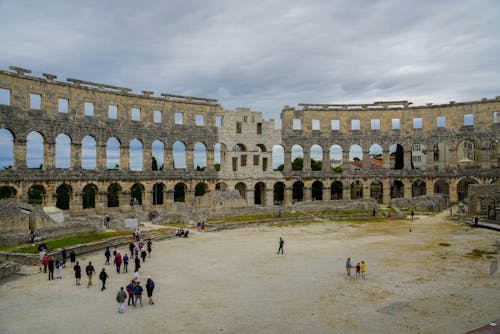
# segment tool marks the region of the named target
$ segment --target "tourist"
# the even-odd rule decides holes
[[[197,230],[200,231],[201,231],[201,222],[202,221],[198,220],[197,225]]]
[[[134,273],[134,277],[133,281],[135,282],[139,281],[139,272],[137,269]]]
[[[128,295],[128,305],[129,307],[131,302],[133,306],[135,306],[134,297],[134,290],[135,282],[136,281],[132,280],[131,281],[126,287],[126,288]]]
[[[34,230],[31,229],[30,232],[30,242],[32,245],[33,247],[34,245],[35,235],[36,237]]]
[[[201,231],[204,232],[205,230],[205,223],[203,220],[201,223]]]
[[[58,279],[62,279],[62,275],[63,261],[61,260],[57,260],[56,263],[56,278]]]
[[[152,241],[149,239],[147,242],[147,249],[149,259],[151,257],[152,247]]]
[[[117,246],[115,246],[113,252],[113,256],[115,256],[116,255],[118,251]]]
[[[413,223],[414,219],[414,211],[412,210],[410,214],[411,216],[411,220]]]
[[[135,268],[134,271],[138,271],[140,267],[140,260],[138,256],[136,255],[134,260],[135,264]]]
[[[355,267],[356,269],[356,271],[355,278],[358,279],[361,277],[361,266],[359,262],[358,262]]]
[[[105,272],[105,268],[102,268],[102,270],[99,276],[99,278],[102,282],[102,286],[101,291],[105,290],[106,289],[105,284],[108,277],[107,273]]]
[[[49,270],[48,276],[49,280],[54,279],[54,272],[55,262],[53,258],[54,257],[50,257],[48,263],[48,272]]]
[[[141,257],[143,262],[145,262],[146,256],[147,256],[147,252],[145,248],[144,247],[141,251]]]
[[[122,257],[120,253],[120,252],[117,251],[115,254],[114,258],[114,262],[116,266],[117,273],[119,274],[120,272],[122,261]]]
[[[280,250],[282,254],[284,254],[283,252],[284,248],[283,250],[284,246],[284,241],[280,235],[279,244],[279,248],[277,254],[281,253],[280,252]]]
[[[140,285],[140,282],[138,281],[135,282],[134,291],[134,305],[136,308],[138,300],[140,303],[141,307],[143,306],[142,301],[142,295],[143,289]]]
[[[65,264],[67,260],[67,252],[65,247],[64,246],[61,252],[62,262],[63,269],[64,267],[65,269]]]
[[[362,261],[361,264],[361,278],[364,279],[365,279],[366,270],[367,270],[365,261]]]
[[[93,286],[92,285],[92,277],[94,273],[95,275],[95,270],[92,264],[92,262],[88,262],[90,263],[86,266],[86,273],[88,278],[88,282],[87,287]]]
[[[140,250],[138,246],[136,245],[134,248],[133,253],[135,256],[139,256],[140,252]]]
[[[129,247],[129,249],[132,256],[134,251],[135,246],[134,242],[130,242]]]
[[[353,267],[351,264],[351,258],[349,257],[348,256],[345,266],[347,274],[347,277],[350,278],[351,276],[351,270]]]
[[[154,282],[151,278],[151,276],[148,276],[147,278],[146,287],[147,293],[149,300],[149,304],[154,304],[152,297],[155,286]]]
[[[78,261],[77,260],[76,264],[73,269],[75,273],[75,277],[76,285],[80,285],[81,277],[81,268]]]
[[[128,268],[129,258],[127,254],[125,254],[123,258],[123,265],[124,265],[123,269],[123,273],[128,273]]]
[[[75,265],[74,264],[76,260],[76,254],[74,250],[71,250],[70,253],[70,261],[71,265]]]
[[[127,293],[125,292],[123,287],[121,287],[116,297],[116,301],[118,302],[118,309],[119,313],[124,313],[124,303],[127,298]]]
[[[49,257],[46,252],[45,252],[42,258],[42,264],[44,268],[44,273],[47,273],[47,267],[49,263]]]
[[[109,248],[110,247],[106,247],[106,249],[104,253],[106,259],[105,264],[105,265],[109,265],[109,262],[111,255]]]

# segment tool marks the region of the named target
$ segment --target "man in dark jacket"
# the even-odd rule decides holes
[[[106,290],[105,284],[108,277],[107,273],[106,273],[104,268],[102,268],[102,270],[99,276],[99,278],[102,282],[102,286],[101,290],[102,292],[105,288]]]
[[[89,263],[86,267],[86,272],[88,279],[88,283],[87,287],[90,287],[92,284],[92,277],[94,273],[95,275],[95,270],[90,261]]]
[[[135,297],[134,305],[136,308],[138,300],[140,303],[141,307],[143,306],[142,301],[142,295],[143,289],[140,285],[140,283],[138,280],[135,284],[134,289],[134,299]]]

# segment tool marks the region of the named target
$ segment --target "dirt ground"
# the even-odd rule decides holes
[[[94,286],[87,288],[85,274],[81,286],[75,286],[72,268],[65,267],[62,280],[48,281],[46,274],[38,273],[21,277],[0,286],[0,333],[281,333],[462,333],[484,325],[500,317],[500,272],[489,277],[491,260],[500,255],[480,256],[467,255],[474,249],[493,251],[500,232],[482,229],[472,229],[462,224],[449,222],[447,211],[437,215],[416,217],[415,222],[391,221],[367,223],[341,223],[329,222],[291,227],[255,227],[202,234],[194,233],[191,238],[168,240],[154,243],[152,257],[144,263],[140,273],[143,284],[147,275],[151,275],[156,284],[154,296],[155,305],[149,305],[144,295],[144,307],[127,307],[124,314],[118,314],[115,296],[120,286],[126,285],[132,274],[117,274],[112,265],[104,266],[103,252],[78,257],[84,265],[91,259],[98,272],[105,266],[110,277],[107,290],[100,292],[100,283],[94,278]],[[363,260],[368,264],[366,280],[346,279],[344,264],[349,255],[354,263]],[[285,239],[285,255],[276,255],[280,235]],[[119,251],[126,252],[125,245]]]

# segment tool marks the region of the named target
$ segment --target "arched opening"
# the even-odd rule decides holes
[[[468,188],[470,184],[478,184],[478,183],[475,179],[469,178],[463,178],[458,182],[457,187],[457,191],[458,199],[459,201],[463,201],[467,200],[468,196]]]
[[[426,165],[426,150],[425,145],[421,144],[415,144],[412,146],[411,153],[411,165],[412,169],[425,169]]]
[[[32,185],[28,191],[28,204],[43,204],[43,197],[45,194],[45,189],[43,186],[39,185]]]
[[[323,183],[319,181],[314,181],[311,188],[311,192],[312,200],[321,201],[323,200]]]
[[[194,146],[194,166],[195,170],[199,171],[203,171],[206,169],[207,163],[207,152],[206,146],[204,143],[200,142],[196,142]]]
[[[373,144],[370,148],[369,150],[370,164],[370,169],[381,169],[384,167],[383,154],[383,147],[377,144]]]
[[[17,192],[15,188],[8,186],[0,186],[0,199],[14,198],[17,196]]]
[[[177,183],[174,187],[174,202],[185,202],[185,195],[187,187],[186,186],[184,183]]]
[[[119,195],[122,189],[120,185],[116,183],[113,183],[108,186],[107,191],[107,207],[111,208],[112,207],[119,207],[120,204],[119,199]]]
[[[56,207],[62,210],[69,210],[70,206],[70,204],[71,194],[72,190],[70,186],[65,184],[61,184],[56,190]]]
[[[221,191],[227,191],[228,189],[228,185],[226,183],[222,182],[217,182],[219,183],[216,183],[215,189]]]
[[[143,167],[143,145],[141,141],[135,138],[130,141],[129,146],[129,167],[131,171],[142,171]]]
[[[106,147],[106,168],[109,170],[118,170],[120,166],[120,148],[121,144],[119,140],[116,137],[112,137],[107,140]]]
[[[256,146],[257,152],[267,152],[267,149],[265,145],[263,144],[257,144]]]
[[[349,153],[349,160],[354,167],[357,168],[362,168],[363,166],[363,153],[362,148],[361,146],[357,144],[353,144],[350,148]]]
[[[285,184],[282,182],[276,182],[273,187],[273,204],[276,205],[283,205],[284,198]]]
[[[0,131],[0,169],[11,169],[14,164],[14,137],[11,131],[3,128]]]
[[[302,202],[303,200],[304,186],[303,182],[300,181],[296,181],[293,185],[292,194],[292,199],[294,203],[297,202]]]
[[[331,199],[334,200],[339,200],[343,198],[343,186],[342,182],[338,181],[334,181],[331,185]]]
[[[96,198],[97,189],[95,185],[91,184],[87,184],[83,189],[82,194],[82,208],[84,209],[95,208]]]
[[[44,140],[42,135],[39,132],[33,131],[28,134],[27,138],[26,147],[26,164],[27,168],[34,169],[42,169],[44,162]]]
[[[457,163],[459,167],[463,168],[472,167],[479,162],[479,151],[475,142],[470,139],[462,140],[457,146]]]
[[[404,151],[403,147],[399,144],[392,144],[389,151],[390,153],[390,163],[391,169],[398,170],[403,169],[404,165]]]
[[[60,134],[56,137],[55,146],[55,167],[62,169],[69,169],[71,166],[71,139],[68,135],[64,134]]]
[[[322,170],[323,158],[323,150],[321,146],[316,144],[315,144],[311,146],[310,157],[311,155],[311,170],[314,171],[320,171]]]
[[[81,144],[82,156],[82,169],[89,170],[95,170],[96,168],[96,143],[95,139],[91,136],[85,136],[82,140]]]
[[[363,197],[363,183],[359,180],[357,180],[351,183],[351,199],[359,199]]]
[[[200,182],[196,184],[195,189],[195,196],[204,196],[208,191],[208,186],[207,184],[203,182]]]
[[[439,180],[437,180],[434,184],[434,193],[437,194],[442,194],[449,195],[449,184],[445,181],[441,179]]]
[[[173,147],[174,169],[185,169],[186,167],[186,146],[183,142],[179,141],[178,141],[174,143]]]
[[[162,171],[164,168],[164,144],[163,142],[159,140],[155,140],[152,144],[152,153],[151,157],[152,159],[152,163],[151,170],[154,171]]]
[[[419,179],[412,183],[412,197],[414,197],[426,195],[426,184],[423,180]]]
[[[403,198],[404,196],[404,186],[403,182],[399,181],[400,180],[396,180],[392,183],[391,188],[391,198]]]
[[[272,149],[272,167],[274,171],[283,171],[284,169],[284,147],[280,145],[274,145]]]
[[[225,152],[223,154],[222,150],[222,144],[220,143],[216,143],[214,146],[214,168],[216,171],[220,171],[221,165],[222,157]]]
[[[160,205],[164,204],[164,185],[161,183],[155,183],[153,187],[153,205]]]
[[[143,201],[143,194],[145,189],[143,185],[138,183],[135,183],[131,188],[130,199],[131,205],[142,205]]]
[[[254,188],[254,204],[257,205],[261,205],[265,203],[265,184],[261,182],[260,182],[256,184]]]
[[[291,152],[292,168],[293,171],[296,171],[303,170],[303,148],[299,145],[293,145]]]
[[[370,198],[375,199],[377,202],[382,203],[383,197],[383,186],[382,182],[378,181],[375,181],[371,183],[370,188]]]
[[[241,182],[240,182],[235,185],[235,189],[239,191],[240,196],[245,200],[246,200],[246,192],[247,188],[245,184]]]

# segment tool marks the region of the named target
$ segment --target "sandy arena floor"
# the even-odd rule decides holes
[[[410,223],[393,221],[364,224],[326,222],[308,226],[286,227],[258,227],[204,234],[193,233],[192,238],[170,240],[154,243],[152,257],[141,267],[141,283],[149,273],[156,282],[155,305],[149,305],[144,294],[144,308],[127,307],[124,314],[118,314],[115,297],[119,287],[127,283],[132,274],[116,274],[112,265],[105,266],[110,276],[107,290],[100,292],[100,282],[94,278],[94,287],[88,288],[85,274],[81,286],[75,286],[72,268],[65,267],[62,280],[48,281],[46,274],[29,275],[0,285],[0,333],[288,333],[464,333],[500,317],[500,272],[488,278],[491,258],[466,256],[474,249],[495,251],[495,241],[500,238],[499,232],[482,229],[473,229],[448,221],[447,211],[436,216],[418,217],[409,230]],[[369,271],[366,280],[346,279],[344,264],[349,255],[354,263],[365,259]],[[91,259],[98,273],[103,266],[104,256],[101,252],[78,257],[83,266]],[[285,255],[276,255],[279,235],[285,239]],[[448,247],[438,243],[449,243]]]

